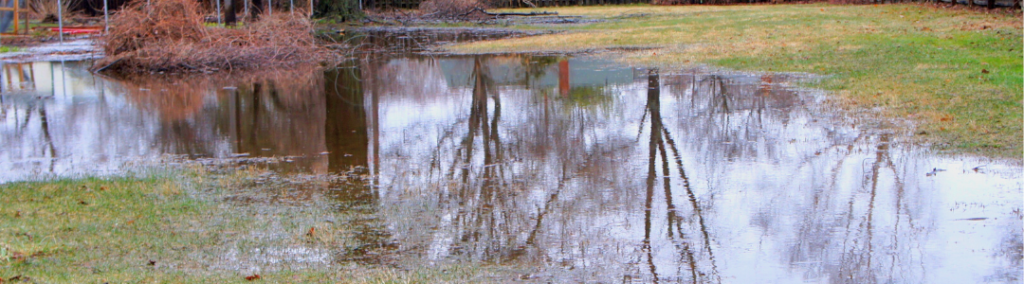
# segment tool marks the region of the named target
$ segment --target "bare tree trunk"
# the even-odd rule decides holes
[[[252,3],[250,9],[250,21],[254,21],[257,20],[263,9],[262,0],[252,0]]]
[[[232,26],[236,24],[237,20],[236,14],[237,0],[226,0],[226,6],[223,12],[224,12],[225,26]]]

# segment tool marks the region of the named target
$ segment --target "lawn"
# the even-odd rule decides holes
[[[582,52],[620,47],[649,47],[654,49],[625,53],[619,58],[628,63],[668,69],[701,64],[740,70],[759,71],[804,72],[828,76],[812,86],[834,91],[836,106],[900,125],[912,125],[913,142],[928,142],[941,151],[978,153],[990,156],[1020,158],[1022,142],[1022,79],[1024,75],[1022,24],[1019,10],[992,13],[909,4],[885,5],[848,5],[803,4],[799,5],[667,6],[632,5],[626,6],[574,7],[536,9],[601,20],[593,23],[578,25],[518,27],[526,29],[560,29],[566,32],[533,37],[470,43],[447,47],[454,53],[532,52],[537,51]],[[517,9],[526,13],[532,9]]]
[[[0,282],[21,280],[36,283],[248,283],[258,275],[260,280],[272,282],[399,283],[478,282],[473,278],[489,275],[489,271],[478,266],[440,265],[419,265],[396,269],[385,256],[373,252],[379,245],[361,235],[373,223],[366,220],[373,216],[356,207],[339,210],[328,189],[304,186],[260,185],[256,182],[265,172],[243,170],[226,174],[215,174],[197,170],[131,177],[67,179],[37,182],[19,182],[0,185]]]

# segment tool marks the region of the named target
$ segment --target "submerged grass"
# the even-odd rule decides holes
[[[843,5],[809,4],[800,5],[696,6],[619,6],[544,8],[565,15],[577,15],[606,20],[600,22],[568,27],[568,32],[525,38],[468,43],[450,47],[453,52],[470,53],[552,51],[575,52],[622,47],[654,47],[658,49],[626,53],[622,60],[637,64],[669,68],[697,64],[707,64],[739,70],[801,72],[830,75],[815,86],[836,92],[841,105],[853,111],[870,110],[887,119],[906,119],[915,123],[917,136],[941,149],[1020,158],[1022,142],[1022,79],[1024,72],[1022,25],[1019,11],[989,13],[909,4],[893,5]]]
[[[397,267],[387,265],[359,264],[350,260],[379,246],[358,233],[366,230],[366,213],[360,210],[340,210],[317,190],[283,187],[262,188],[251,181],[260,176],[261,171],[241,171],[221,176],[191,170],[181,174],[169,174],[138,177],[69,179],[41,182],[22,182],[0,185],[0,278],[5,281],[26,280],[41,283],[228,283],[248,282],[256,274],[261,280],[276,282],[413,283],[467,282],[487,272],[487,267],[454,265]]]

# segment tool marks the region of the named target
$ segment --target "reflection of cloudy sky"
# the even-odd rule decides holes
[[[720,281],[728,283],[870,283],[969,283],[1002,278],[1021,266],[1008,251],[1021,242],[1021,182],[1020,166],[969,158],[946,158],[929,155],[926,149],[891,143],[893,135],[854,126],[831,113],[807,109],[822,99],[815,91],[788,88],[786,75],[715,74],[691,71],[658,76],[659,96],[649,97],[647,72],[585,59],[547,60],[544,64],[526,65],[532,59],[520,56],[419,58],[361,62],[359,67],[341,71],[359,75],[364,113],[321,109],[325,98],[312,92],[281,88],[276,96],[265,90],[255,95],[254,86],[236,83],[238,96],[207,86],[179,100],[190,111],[161,116],[160,98],[127,94],[113,82],[80,73],[67,72],[69,93],[44,99],[5,91],[0,132],[0,180],[20,179],[37,172],[113,171],[127,160],[152,158],[166,153],[221,157],[243,151],[255,156],[319,154],[338,142],[325,139],[359,140],[353,136],[330,137],[330,118],[366,116],[370,135],[368,164],[380,173],[380,206],[391,234],[409,256],[439,260],[455,258],[543,267],[539,277],[571,276],[596,281],[629,277],[640,281]],[[50,83],[49,62],[34,65],[37,85]],[[329,158],[312,158],[308,170],[323,172],[339,153]],[[665,129],[660,140],[651,131],[659,118]],[[650,105],[659,105],[660,117],[647,112]],[[567,76],[570,90],[559,89]],[[45,111],[47,120],[45,132],[40,115]],[[351,81],[325,79],[339,85]],[[53,93],[37,86],[39,94]]]
[[[888,145],[879,135],[864,134],[850,125],[836,126],[836,118],[810,115],[801,104],[818,100],[814,93],[790,90],[777,83],[757,96],[759,77],[735,75],[717,82],[705,73],[695,92],[687,75],[662,75],[661,115],[679,148],[679,154],[710,236],[711,252],[701,247],[704,241],[674,161],[670,161],[671,198],[684,227],[670,239],[661,160],[655,160],[658,173],[652,209],[651,257],[644,252],[644,204],[650,117],[636,142],[647,95],[645,78],[608,87],[611,105],[598,108],[575,108],[558,99],[557,84],[538,86],[488,86],[500,94],[499,148],[477,133],[468,163],[464,161],[473,93],[471,74],[461,78],[446,77],[447,82],[468,82],[445,96],[417,103],[382,100],[382,153],[401,153],[399,157],[382,156],[382,181],[395,235],[405,246],[430,248],[429,256],[467,257],[480,260],[541,262],[548,266],[573,266],[572,274],[608,277],[624,274],[651,280],[650,262],[661,280],[685,281],[690,278],[688,252],[702,273],[718,273],[723,282],[844,282],[848,279],[903,283],[931,282],[955,279],[970,282],[986,277],[1004,261],[988,254],[1007,233],[991,222],[953,221],[957,215],[979,215],[1008,219],[1020,200],[1020,175],[1004,177],[971,173],[974,160],[929,158],[922,150],[895,145],[879,154],[879,145]],[[986,210],[970,209],[958,214],[948,209],[959,201],[990,205]],[[485,143],[510,155],[485,165]],[[496,181],[505,197],[480,201]],[[714,100],[724,85],[730,110]],[[533,246],[527,244],[541,214],[545,214]],[[488,100],[488,125],[497,111],[494,98]],[[961,245],[970,234],[992,240]],[[963,263],[974,263],[975,269],[938,269]],[[470,181],[463,184],[459,170],[468,169]],[[948,169],[933,177],[924,175],[933,168]],[[518,247],[526,247],[526,255],[516,258]],[[498,174],[487,175],[487,168],[497,168]],[[468,191],[471,198],[459,197],[459,191]],[[559,181],[565,169],[572,177]],[[997,202],[1000,197],[1016,202]]]

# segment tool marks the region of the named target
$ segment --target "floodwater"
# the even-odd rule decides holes
[[[4,65],[0,106],[0,182],[80,174],[109,174],[165,157],[270,159],[266,166],[282,174],[360,173],[371,176],[352,185],[328,184],[314,190],[331,191],[338,204],[360,203],[380,221],[358,240],[379,251],[426,265],[445,262],[516,266],[533,272],[506,281],[697,283],[1020,283],[1022,268],[1022,178],[1020,162],[934,155],[926,148],[898,142],[899,134],[827,110],[823,92],[793,87],[795,81],[813,79],[798,75],[733,73],[704,70],[653,70],[626,68],[597,58],[511,56],[405,56],[354,60],[337,69],[233,78],[143,78],[120,80],[89,74],[87,62],[42,62]],[[324,262],[345,262],[339,253]]]

